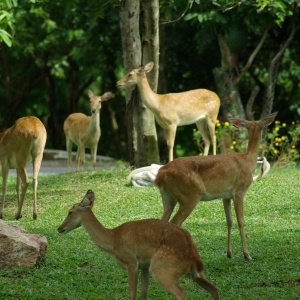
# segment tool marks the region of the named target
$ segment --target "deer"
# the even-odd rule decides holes
[[[105,92],[102,96],[98,96],[94,95],[90,89],[88,92],[88,96],[90,100],[91,110],[91,116],[88,116],[82,113],[73,113],[68,116],[64,122],[63,127],[66,139],[66,146],[68,154],[68,170],[69,172],[72,164],[72,149],[73,143],[77,146],[76,161],[76,171],[78,171],[80,163],[82,170],[84,170],[85,160],[85,148],[91,148],[91,153],[94,172],[96,169],[96,159],[98,144],[101,135],[100,120],[100,110],[102,106],[102,102],[110,99],[114,95],[110,92]]]
[[[26,169],[26,163],[32,160],[33,167],[33,192],[34,196],[33,219],[37,220],[37,196],[38,176],[42,160],[47,137],[47,133],[44,125],[36,116],[28,116],[17,119],[14,125],[0,133],[0,160],[2,168],[2,204],[0,207],[0,219],[3,219],[3,214],[7,189],[7,184],[9,172],[9,169],[16,169],[17,176],[16,185],[18,208],[14,219],[18,219],[22,218],[22,209],[25,196],[29,183],[29,181]]]
[[[150,87],[146,74],[150,72],[154,65],[152,61],[143,66],[132,70],[117,82],[117,86],[125,88],[129,87],[133,85],[137,85],[139,90],[142,102],[154,115],[156,121],[163,129],[168,148],[168,160],[173,161],[173,154],[174,142],[176,134],[177,126],[181,126],[196,123],[197,128],[203,138],[205,144],[204,151],[204,155],[208,155],[211,142],[213,147],[213,154],[216,155],[216,145],[215,126],[220,106],[220,100],[217,94],[212,91],[205,89],[197,89],[178,93],[156,94]]]
[[[94,203],[95,194],[92,190],[88,190],[82,201],[74,205],[69,211],[67,216],[58,228],[58,233],[65,234],[81,226],[83,226],[97,247],[113,256],[121,267],[127,270],[128,278],[128,287],[131,300],[136,299],[138,276],[139,269],[141,271],[142,299],[147,300],[149,282],[151,273],[155,279],[161,286],[178,300],[183,300],[185,297],[185,292],[176,281],[182,276],[190,272],[194,281],[213,296],[214,299],[219,299],[218,290],[216,286],[208,281],[204,274],[204,265],[197,250],[195,243],[189,232],[171,223],[162,221],[157,219],[145,219],[126,222],[112,229],[105,228],[97,219],[92,210]]]
[[[208,201],[222,198],[225,212],[227,225],[227,257],[232,259],[231,235],[232,223],[231,200],[232,198],[236,215],[242,243],[243,254],[246,260],[252,260],[247,247],[244,229],[244,207],[243,205],[244,197],[253,180],[252,172],[254,171],[257,165],[257,157],[259,149],[259,142],[261,138],[263,128],[273,122],[278,112],[276,112],[256,121],[251,121],[233,118],[228,119],[237,129],[242,127],[248,129],[248,146],[245,153],[230,152],[213,156],[200,157],[198,156],[185,157],[179,158],[167,164],[159,169],[154,183],[159,189],[162,199],[164,212],[161,219],[165,221],[169,220],[174,209],[178,202],[180,204],[178,210],[172,218],[171,222],[179,226],[183,223],[200,201]]]

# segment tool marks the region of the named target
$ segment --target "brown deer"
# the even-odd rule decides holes
[[[173,161],[173,149],[177,126],[187,125],[195,123],[205,142],[204,155],[208,155],[210,144],[211,142],[213,146],[213,154],[216,154],[216,145],[215,126],[220,106],[220,100],[216,93],[205,89],[199,89],[187,91],[179,93],[159,94],[154,93],[151,88],[147,79],[146,74],[152,70],[154,63],[150,62],[143,67],[134,69],[117,82],[117,87],[128,87],[134,85],[138,86],[143,104],[153,113],[157,122],[163,129],[167,143],[169,152],[169,161]]]
[[[22,217],[21,213],[23,204],[29,181],[26,169],[26,165],[28,161],[32,160],[33,166],[33,186],[34,198],[33,219],[37,219],[37,196],[38,176],[41,164],[46,141],[47,137],[47,133],[44,125],[39,119],[33,116],[29,116],[27,117],[19,118],[13,126],[0,133],[0,160],[2,167],[2,204],[0,207],[0,219],[2,219],[5,204],[5,200],[7,188],[7,184],[9,169],[16,169],[17,175],[17,180],[16,187],[18,202],[18,209],[15,218],[18,219]]]
[[[81,226],[83,226],[94,242],[99,248],[115,257],[120,266],[127,270],[128,276],[128,283],[131,300],[136,299],[136,295],[138,276],[138,270],[141,269],[142,283],[142,299],[147,299],[147,295],[149,282],[149,270],[158,283],[177,299],[183,300],[185,296],[185,292],[179,285],[177,281],[180,277],[189,272],[191,273],[193,280],[212,295],[214,299],[219,299],[217,288],[205,278],[204,272],[204,265],[197,251],[196,245],[191,236],[186,230],[182,229],[171,223],[153,219],[133,221],[124,223],[117,227],[112,229],[105,228],[97,219],[92,210],[94,202],[94,193],[90,190],[88,190],[82,201],[74,205],[70,210],[68,215],[58,229],[58,233],[66,233]]]
[[[183,223],[200,201],[207,201],[222,198],[227,221],[228,233],[227,256],[232,258],[231,237],[232,220],[231,205],[231,198],[233,201],[241,237],[244,257],[249,260],[251,259],[247,246],[244,230],[244,213],[243,202],[245,193],[253,181],[252,173],[255,169],[257,165],[257,158],[263,127],[271,124],[274,120],[277,114],[277,112],[256,121],[250,121],[238,119],[230,119],[231,123],[237,127],[244,127],[248,129],[248,147],[245,154],[233,152],[213,156],[201,157],[189,157],[179,158],[165,165],[159,170],[154,184],[159,188],[162,198],[164,210],[162,220],[168,221],[172,213],[177,202],[179,203],[179,208],[171,222],[179,226]]]
[[[81,162],[82,170],[84,169],[85,159],[85,148],[90,148],[94,171],[96,168],[96,159],[98,144],[101,135],[100,122],[100,110],[102,106],[102,102],[110,99],[114,95],[110,92],[107,92],[101,96],[94,95],[92,91],[88,91],[88,95],[90,99],[91,109],[91,116],[87,116],[82,113],[73,113],[68,116],[65,121],[63,126],[66,139],[66,146],[68,154],[68,170],[70,170],[72,162],[72,149],[73,143],[77,146],[76,161],[76,170],[78,171],[80,162]]]

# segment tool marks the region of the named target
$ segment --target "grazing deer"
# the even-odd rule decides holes
[[[92,91],[88,91],[88,95],[90,99],[91,106],[91,110],[92,116],[87,116],[82,113],[74,113],[69,115],[66,119],[63,126],[66,139],[66,146],[68,154],[68,170],[70,170],[72,162],[72,149],[73,143],[77,146],[76,161],[76,171],[78,171],[80,162],[81,162],[82,170],[84,169],[85,159],[85,148],[90,148],[93,164],[94,171],[96,168],[96,159],[98,144],[101,135],[100,122],[100,111],[102,102],[110,99],[114,95],[110,92],[107,92],[101,96],[94,95]]]
[[[136,295],[138,276],[138,270],[141,269],[142,283],[142,298],[147,300],[147,296],[149,281],[149,270],[158,283],[163,287],[177,299],[183,300],[185,296],[185,292],[179,285],[177,281],[179,278],[190,271],[192,276],[193,280],[212,295],[214,299],[219,299],[217,288],[205,278],[203,271],[204,267],[203,263],[199,255],[195,244],[191,236],[186,230],[182,229],[171,223],[153,219],[133,221],[124,223],[113,229],[108,229],[102,226],[93,213],[92,209],[94,202],[94,193],[89,189],[81,202],[74,205],[70,210],[68,215],[58,229],[58,233],[66,233],[81,226],[83,226],[96,245],[101,249],[115,257],[120,266],[127,270],[128,276],[128,283],[131,300],[136,299]]]
[[[197,89],[179,93],[159,94],[154,93],[150,87],[146,74],[152,70],[154,63],[150,62],[143,67],[134,69],[117,82],[117,87],[128,87],[136,84],[138,86],[143,104],[153,113],[157,122],[163,129],[167,143],[169,152],[169,161],[173,161],[173,149],[177,126],[187,125],[195,123],[205,142],[204,155],[208,155],[210,144],[211,142],[213,146],[213,154],[216,155],[216,145],[215,126],[220,106],[220,100],[216,93],[205,89]]]
[[[227,256],[232,258],[231,237],[232,220],[231,205],[231,198],[233,201],[241,237],[243,252],[246,259],[250,260],[251,257],[247,248],[244,230],[244,213],[243,202],[245,193],[253,181],[253,177],[252,173],[255,169],[257,165],[257,158],[263,127],[271,124],[274,120],[277,114],[277,112],[256,121],[250,121],[238,119],[230,119],[231,123],[237,127],[244,127],[248,129],[248,148],[245,154],[233,152],[213,156],[201,157],[189,157],[179,158],[167,164],[160,169],[156,177],[155,184],[159,189],[162,197],[164,212],[161,220],[168,221],[172,213],[177,202],[179,203],[179,208],[171,222],[179,226],[183,223],[200,201],[207,201],[222,198],[227,221],[228,233]]]
[[[33,219],[37,219],[37,196],[38,176],[41,164],[47,136],[46,130],[42,122],[37,118],[33,116],[29,116],[27,117],[19,118],[13,126],[0,133],[0,160],[2,167],[2,204],[0,207],[0,219],[2,219],[4,209],[9,169],[16,169],[17,175],[17,180],[16,187],[18,202],[18,209],[15,217],[17,220],[22,217],[21,213],[23,204],[29,181],[26,169],[26,165],[28,161],[32,160],[33,166],[33,184],[34,200]]]

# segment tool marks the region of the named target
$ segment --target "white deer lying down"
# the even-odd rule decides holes
[[[178,227],[171,223],[153,219],[134,221],[124,223],[113,229],[108,229],[102,226],[93,213],[92,209],[94,202],[94,193],[89,189],[81,202],[74,205],[70,210],[68,215],[58,229],[58,233],[66,233],[81,226],[83,226],[96,245],[101,249],[115,257],[120,266],[127,270],[128,276],[128,283],[131,300],[136,299],[136,295],[138,276],[138,269],[141,269],[142,283],[142,299],[147,299],[147,294],[149,282],[149,270],[154,277],[155,280],[178,300],[183,300],[185,297],[185,292],[179,285],[177,281],[180,277],[189,272],[191,273],[193,280],[212,295],[214,299],[219,299],[218,291],[216,287],[206,279],[203,272],[204,266],[191,235],[185,230]]]
[[[241,237],[244,257],[249,260],[251,259],[247,246],[244,230],[244,211],[243,202],[245,194],[253,180],[253,172],[257,165],[257,157],[259,149],[259,144],[264,126],[270,125],[276,117],[277,113],[273,113],[257,121],[250,121],[238,119],[230,119],[231,123],[237,127],[244,127],[248,129],[248,147],[246,153],[231,152],[214,156],[198,157],[200,156],[179,158],[167,164],[159,170],[155,180],[155,185],[159,188],[162,198],[164,210],[162,220],[168,221],[173,211],[176,204],[179,203],[179,208],[171,222],[179,226],[183,223],[200,201],[208,201],[222,198],[226,216],[228,231],[227,256],[232,258],[231,237],[232,220],[231,205],[231,198],[233,201]]]

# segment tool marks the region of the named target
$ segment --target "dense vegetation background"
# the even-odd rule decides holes
[[[102,134],[97,153],[128,160],[126,121],[125,113],[126,109],[124,91],[116,90],[116,81],[124,75],[119,18],[121,1],[61,1],[25,1],[7,0],[0,3],[0,97],[1,101],[0,120],[0,131],[12,125],[16,119],[25,115],[36,115],[45,123],[48,133],[47,148],[65,149],[65,141],[62,127],[64,119],[71,113],[77,111],[89,114],[88,90],[101,94],[107,91],[115,92],[115,97],[104,104],[101,113]],[[258,54],[239,82],[239,91],[242,104],[245,108],[252,92],[257,86],[259,90],[252,107],[253,116],[258,119],[266,101],[267,87],[270,73],[274,74],[272,111],[279,111],[278,120],[290,124],[299,120],[299,92],[300,68],[299,55],[300,41],[299,24],[294,22],[299,16],[299,6],[293,1],[160,1],[160,59],[159,92],[176,92],[198,88],[205,88],[217,91],[217,84],[213,72],[223,64],[217,33],[222,32],[231,51],[235,64],[234,70],[237,76],[242,72],[255,48],[267,29],[266,38]],[[178,128],[176,140],[177,155],[190,155],[199,153],[199,149],[193,138],[193,125]],[[293,32],[292,38],[275,69],[270,70],[271,62]],[[218,117],[222,121],[226,121],[223,106]]]

